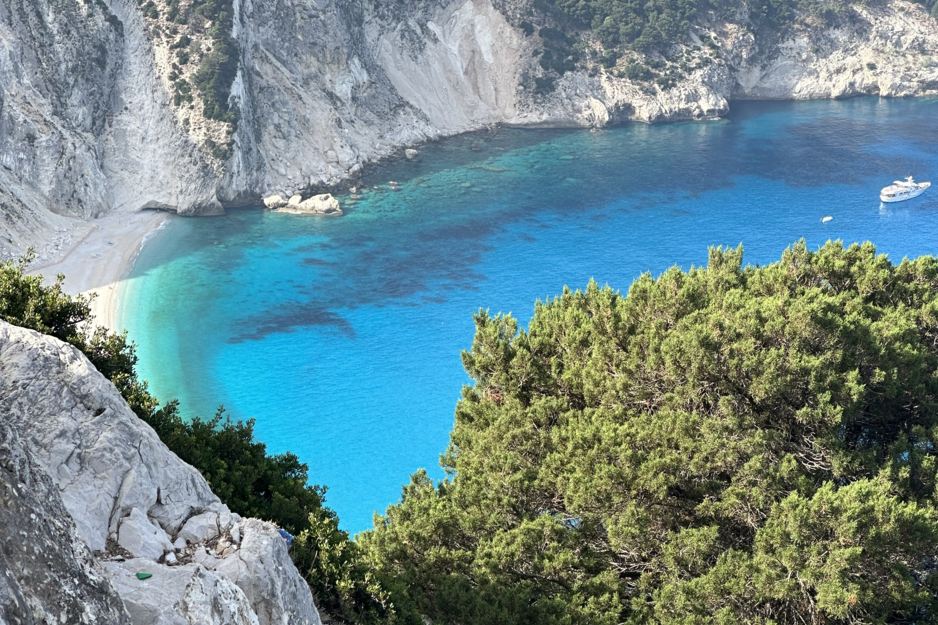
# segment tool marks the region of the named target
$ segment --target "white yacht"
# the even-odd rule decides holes
[[[929,182],[924,182],[918,183],[914,182],[913,177],[909,176],[905,181],[895,181],[893,184],[882,189],[880,196],[881,201],[885,203],[890,203],[899,202],[914,198],[922,194],[932,184]]]

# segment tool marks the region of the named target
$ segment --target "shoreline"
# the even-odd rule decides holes
[[[171,214],[165,211],[146,210],[135,213],[109,215],[92,222],[88,233],[58,260],[29,270],[30,275],[42,274],[46,283],[54,282],[56,275],[60,273],[65,275],[64,290],[67,294],[93,296],[90,306],[95,325],[103,326],[112,332],[120,332],[118,315],[120,287],[133,265],[146,240],[170,218]]]

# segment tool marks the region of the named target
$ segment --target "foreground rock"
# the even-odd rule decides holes
[[[128,625],[131,621],[118,594],[99,569],[94,557],[83,541],[62,502],[57,488],[49,477],[33,462],[23,442],[9,425],[0,418],[0,559],[0,623],[60,623],[96,625]]]
[[[119,596],[135,624],[156,625],[186,623],[239,623],[316,625],[320,620],[309,589],[288,557],[286,546],[271,523],[242,519],[218,501],[200,474],[165,448],[151,428],[135,416],[112,385],[76,349],[50,337],[0,322],[0,422],[29,449],[38,474],[45,476],[51,493],[61,498],[62,508],[56,512],[53,496],[29,503],[22,513],[52,518],[59,534],[72,531],[73,540],[58,543],[73,546],[77,584],[93,587],[95,601],[106,607],[108,596]],[[0,523],[0,542],[5,545],[22,542],[24,551],[5,567],[23,566],[30,554],[41,552],[44,538],[21,529],[36,527],[35,522]],[[26,586],[39,597],[26,610],[35,617],[43,608],[58,619],[60,597],[40,586]],[[121,605],[116,605],[112,622],[120,622]],[[212,553],[207,567],[196,559]],[[153,578],[138,580],[137,573],[151,573]],[[0,443],[0,458],[6,451],[7,443]],[[47,499],[52,510],[40,506]]]
[[[180,621],[194,625],[258,625],[259,621],[243,591],[226,576],[212,573],[197,563],[172,567],[162,566],[146,559],[131,559],[124,561],[111,561],[103,563],[111,583],[117,589],[134,623],[147,623],[153,625],[174,625]],[[136,573],[151,574],[150,578],[139,580]],[[265,621],[281,623],[288,621]]]

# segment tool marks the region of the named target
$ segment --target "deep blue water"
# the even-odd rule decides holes
[[[372,513],[395,501],[409,474],[422,466],[439,478],[438,458],[447,443],[454,407],[466,378],[459,353],[472,344],[472,313],[480,308],[513,313],[526,324],[537,300],[586,285],[590,277],[624,291],[639,274],[706,263],[708,245],[744,245],[748,262],[768,263],[802,236],[813,248],[830,239],[871,240],[893,259],[938,252],[938,189],[903,204],[880,206],[877,190],[899,177],[938,179],[938,100],[855,100],[827,102],[735,104],[728,121],[651,126],[636,124],[601,131],[504,129],[454,138],[423,148],[421,161],[373,168],[366,179],[373,189],[354,205],[339,196],[348,214],[341,218],[300,217],[245,209],[214,219],[174,219],[141,253],[127,285],[120,317],[139,347],[140,371],[159,398],[180,398],[184,414],[210,416],[221,403],[237,418],[257,418],[256,433],[272,452],[294,451],[309,467],[312,481],[329,486],[328,503],[339,513],[343,528],[356,532],[371,526]],[[399,181],[401,191],[389,191],[388,180]]]

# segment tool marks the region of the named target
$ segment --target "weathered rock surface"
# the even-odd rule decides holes
[[[327,215],[342,215],[339,203],[331,194],[320,194],[311,197],[303,201],[296,207],[299,212]]]
[[[364,162],[400,153],[401,147],[498,123],[518,125],[598,126],[629,120],[651,122],[724,116],[733,98],[825,98],[869,94],[900,96],[938,91],[938,26],[919,4],[893,0],[874,6],[855,5],[840,26],[803,28],[780,39],[757,40],[746,27],[712,17],[692,26],[691,39],[698,44],[706,37],[713,51],[696,44],[685,48],[696,59],[707,56],[668,88],[621,78],[623,67],[604,69],[596,62],[558,78],[552,90],[535,89],[535,79],[545,77],[534,53],[542,46],[538,35],[526,36],[519,25],[530,7],[529,0],[448,0],[390,5],[374,0],[351,4],[340,0],[235,0],[233,34],[242,51],[229,102],[241,116],[229,150],[213,151],[225,123],[205,119],[198,109],[174,104],[169,39],[155,36],[135,0],[7,0],[0,9],[0,256],[14,255],[33,242],[47,256],[72,244],[74,220],[155,206],[189,214],[218,214],[223,203],[241,204],[278,192],[285,196],[356,175]]]
[[[114,387],[71,345],[0,321],[0,497],[10,498],[13,491],[3,491],[5,481],[17,488],[13,506],[0,506],[0,570],[0,603],[4,610],[31,610],[30,615],[53,614],[54,618],[23,623],[58,621],[60,611],[88,603],[91,621],[77,612],[73,622],[129,622],[118,603],[108,612],[118,593],[136,625],[198,623],[319,624],[319,618],[311,593],[287,555],[285,544],[271,523],[242,519],[218,501],[200,474],[169,451],[150,428],[133,414]],[[187,562],[211,551],[227,566],[169,565],[174,561]],[[76,571],[74,583],[51,582],[57,570]],[[21,485],[27,478],[36,482],[36,498],[24,497]],[[39,478],[30,477],[22,447],[28,447]],[[133,554],[135,559],[112,558],[122,549]],[[38,579],[49,588],[32,597]],[[103,574],[97,571],[92,549],[104,565]],[[137,580],[138,571],[154,575],[148,580]],[[45,526],[28,515],[52,519]]]
[[[226,576],[212,573],[197,563],[171,567],[158,565],[147,559],[132,559],[120,562],[112,561],[103,563],[110,581],[119,593],[134,623],[154,625],[258,625],[259,621],[243,591]],[[149,573],[152,577],[142,580],[136,577],[136,573]],[[297,621],[276,621],[276,623],[292,623]]]
[[[0,322],[0,416],[15,429],[29,446],[37,463],[58,484],[64,504],[73,517],[80,534],[93,551],[104,550],[109,538],[116,540],[120,521],[135,509],[141,509],[168,534],[174,535],[195,511],[221,504],[198,471],[178,459],[159,439],[155,432],[136,417],[110,382],[101,375],[77,349],[60,341]]]
[[[299,194],[291,196],[287,201],[278,195],[274,195],[266,198],[262,201],[266,207],[275,211],[300,214],[339,216],[343,214],[338,201],[330,193],[315,195],[305,200]]]
[[[99,625],[128,625],[131,621],[118,595],[98,569],[94,557],[79,535],[51,479],[32,461],[26,447],[9,425],[0,418],[0,623],[29,625],[51,623]]]
[[[208,512],[194,516],[188,520],[177,536],[188,543],[196,543],[208,541],[218,537],[221,531],[218,514],[213,512]]]
[[[288,201],[283,199],[280,195],[274,195],[264,198],[263,201],[264,205],[269,209],[277,209],[287,205]]]
[[[273,526],[254,519],[245,519],[230,531],[231,541],[220,541],[220,559],[210,556],[202,562],[209,569],[223,573],[243,590],[262,623],[290,623],[313,625],[319,622],[310,616],[317,613],[307,585],[298,575],[269,576],[263,573],[267,571],[295,570],[288,553],[286,543]]]
[[[156,561],[163,557],[164,553],[173,552],[175,548],[166,533],[162,528],[151,523],[145,513],[139,508],[134,508],[129,516],[122,518],[119,523],[117,543],[121,547],[125,549],[135,556]]]

